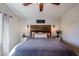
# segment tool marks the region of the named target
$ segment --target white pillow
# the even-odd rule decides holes
[[[37,38],[47,38],[47,33],[35,33],[34,37]]]

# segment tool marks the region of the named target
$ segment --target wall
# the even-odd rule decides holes
[[[73,8],[67,13],[66,12],[66,16],[65,14],[64,16],[61,21],[63,21],[60,23],[62,23],[61,27],[62,26],[63,35],[64,41],[68,42],[78,47],[79,47],[79,4],[78,4]]]
[[[9,15],[13,16],[13,20],[12,18],[9,22],[10,22],[10,38],[9,45],[10,43],[9,50],[13,48],[14,46],[20,42],[20,18],[12,11],[4,4],[1,4],[0,2],[0,12],[4,12],[8,14]],[[5,47],[5,49],[6,49],[6,48]]]
[[[13,18],[9,21],[10,25],[10,50],[17,44],[19,43],[21,38],[20,35],[20,20],[16,18],[13,19]]]
[[[36,20],[39,19],[41,20],[41,18],[30,18],[30,19],[24,19],[24,20],[21,20],[21,23],[22,25],[21,25],[21,30],[23,34],[23,32],[26,32],[26,35],[30,35],[30,34],[28,34],[29,32],[27,32],[27,30],[24,29],[26,28],[27,25],[40,25],[36,23]],[[45,24],[43,24],[43,25],[56,25],[60,29],[60,20],[59,19],[50,19],[50,18],[45,18],[45,19],[43,18],[45,20]],[[42,24],[41,24],[42,25]]]

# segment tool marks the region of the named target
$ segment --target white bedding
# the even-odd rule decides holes
[[[33,37],[38,38],[47,38],[47,33],[35,33],[35,36]]]

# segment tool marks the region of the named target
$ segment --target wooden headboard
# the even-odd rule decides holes
[[[30,25],[30,36],[32,36],[32,32],[41,32],[46,33],[50,33],[51,36],[51,25]]]

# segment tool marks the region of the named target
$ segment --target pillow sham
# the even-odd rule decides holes
[[[47,38],[47,33],[35,33],[34,38]]]

